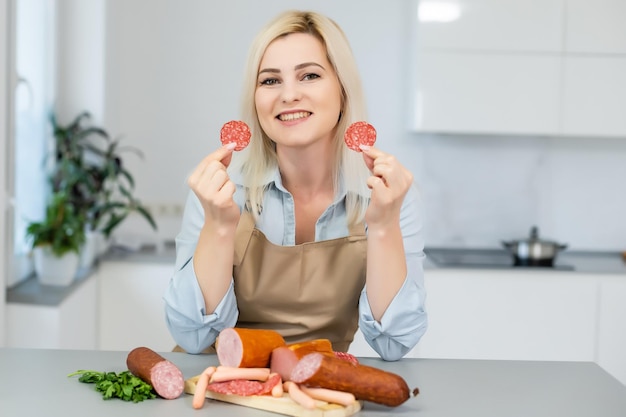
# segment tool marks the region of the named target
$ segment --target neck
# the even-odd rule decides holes
[[[281,173],[283,185],[292,195],[301,197],[310,196],[314,197],[320,193],[333,193],[334,189],[332,174],[333,168],[334,156],[330,150],[330,144],[322,147],[318,146],[314,149],[277,148],[278,162]]]

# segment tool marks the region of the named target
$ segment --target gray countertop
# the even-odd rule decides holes
[[[599,274],[609,274],[626,275],[626,263],[620,251],[584,251],[566,250],[556,255],[553,267],[513,266],[513,256],[504,249],[488,248],[481,249],[465,248],[434,247],[425,249],[426,257],[424,267],[431,270],[440,269],[491,269],[537,271],[570,271],[574,273]]]
[[[388,370],[403,376],[411,388],[418,387],[421,393],[398,407],[390,408],[366,402],[358,416],[481,417],[557,417],[626,417],[626,388],[594,363],[420,359],[406,359],[396,362],[387,362],[373,358],[361,358],[362,363]],[[34,416],[65,417],[90,415],[95,416],[205,416],[271,417],[275,414],[215,401],[207,401],[201,411],[192,409],[192,396],[185,394],[174,400],[154,399],[135,404],[116,400],[103,401],[100,393],[93,391],[93,385],[80,383],[76,378],[67,378],[68,374],[80,369],[121,372],[126,369],[126,352],[17,349],[1,348],[0,353],[0,406],[3,417]],[[186,378],[199,374],[206,366],[217,364],[215,355],[196,355],[168,352],[162,354],[180,368]]]
[[[488,269],[536,271],[569,271],[573,273],[626,275],[626,263],[619,252],[565,251],[557,256],[554,268],[534,267],[513,267],[511,254],[501,249],[441,248],[425,248],[426,258],[424,265],[425,270],[466,269]],[[79,286],[86,281],[93,272],[93,268],[80,271],[76,280],[68,287],[57,287],[42,286],[34,276],[12,288],[7,289],[7,302],[47,306],[58,306]],[[135,264],[148,263],[168,264],[173,266],[175,261],[175,245],[171,242],[160,248],[149,246],[134,250],[129,250],[122,247],[114,247],[99,260],[99,262],[126,262]]]

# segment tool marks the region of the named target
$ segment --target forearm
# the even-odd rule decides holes
[[[368,233],[366,287],[367,295],[373,316],[376,321],[380,321],[383,315],[403,284],[407,274],[406,260],[402,234],[399,223],[393,226],[380,228],[370,227]]]
[[[235,230],[228,228],[216,228],[209,224],[205,224],[199,235],[198,240],[193,259],[193,264],[199,286],[204,298],[206,314],[212,314],[226,293],[231,283],[234,251]]]

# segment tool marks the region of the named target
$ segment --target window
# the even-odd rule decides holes
[[[27,255],[31,249],[24,233],[29,222],[43,219],[47,194],[47,183],[45,165],[49,147],[52,143],[49,116],[53,106],[55,72],[54,33],[54,20],[55,0],[14,0],[15,22],[14,84],[12,116],[13,136],[9,137],[12,162],[12,189],[8,190],[12,196],[9,217],[13,222],[12,244],[14,251],[13,262],[8,278],[8,286],[12,285],[26,278],[33,271]]]

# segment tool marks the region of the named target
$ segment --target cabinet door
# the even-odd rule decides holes
[[[598,364],[626,385],[626,302],[626,281],[623,276],[607,276],[602,279],[601,284],[601,299],[599,316],[598,335],[598,356],[597,360]]]
[[[434,132],[510,133],[523,134],[556,134],[558,126],[560,57],[551,56],[511,55],[497,54],[462,54],[442,52],[422,52],[418,58],[416,105],[414,117],[414,128],[419,131]]]
[[[98,272],[99,286],[99,349],[104,350],[123,350],[128,351],[139,346],[145,346],[157,351],[170,351],[175,345],[166,325],[162,297],[173,271],[173,266],[169,264],[121,262],[103,262]]]
[[[551,271],[547,273],[481,270],[437,270],[426,273],[427,309],[429,316],[429,328],[412,355],[421,357],[440,358],[525,360],[549,360],[594,361],[597,282],[580,275]]]
[[[626,54],[626,26],[625,22],[626,16],[626,2],[622,0],[568,0],[566,10],[566,38],[565,47],[567,52],[597,53],[606,54]]]
[[[563,34],[563,0],[460,0],[456,1],[442,0],[420,1],[418,8],[418,27],[417,40],[419,47],[426,48],[484,51],[520,51],[555,52],[561,50]]]
[[[591,136],[595,135],[621,137],[626,137],[626,56],[620,57],[567,56],[564,61],[563,98],[562,132],[567,135],[584,135]]]

